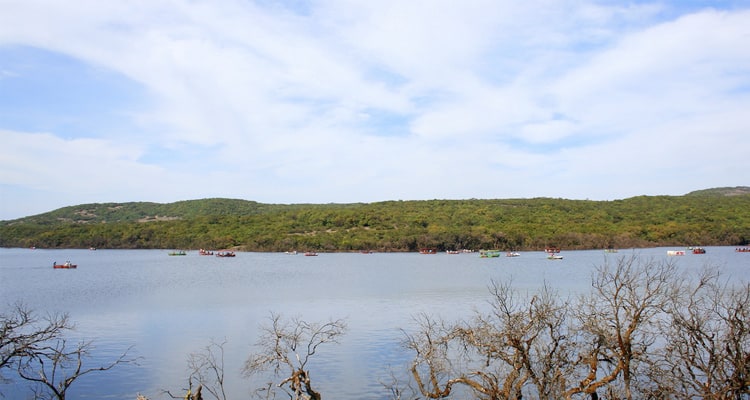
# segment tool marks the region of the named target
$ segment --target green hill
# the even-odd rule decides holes
[[[144,202],[89,204],[67,207],[46,213],[0,223],[0,247],[88,248],[231,248],[252,251],[316,250],[321,251],[414,251],[425,246],[440,249],[484,248],[530,250],[553,245],[568,249],[689,245],[747,245],[750,241],[750,187],[702,189],[683,196],[640,196],[616,201],[597,201],[542,198],[526,199],[397,201],[345,204],[267,204],[235,199],[208,199],[183,201],[166,204]]]

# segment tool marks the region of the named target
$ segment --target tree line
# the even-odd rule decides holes
[[[375,203],[271,205],[240,200],[210,199],[164,204],[149,203],[93,204],[65,208],[49,213],[17,220],[0,222],[0,246],[7,247],[154,249],[230,248],[248,251],[277,251],[300,250],[329,251],[414,251],[426,247],[442,250],[465,249],[536,250],[549,246],[577,249],[712,245],[744,246],[750,243],[750,194],[730,196],[705,195],[667,196],[641,196],[622,200],[602,201],[550,199],[389,201]]]
[[[391,371],[392,380],[382,382],[383,397],[395,400],[460,399],[498,400],[503,399],[687,399],[724,400],[750,399],[750,283],[724,280],[718,269],[708,267],[693,276],[679,275],[675,263],[631,256],[597,266],[591,278],[591,291],[567,298],[548,285],[534,293],[517,293],[510,282],[492,282],[489,287],[490,307],[459,321],[445,321],[428,314],[416,315],[417,328],[403,331],[403,350],[410,355],[410,362]],[[322,351],[335,351],[335,344],[346,332],[346,321],[341,318],[317,323],[274,314],[261,326],[256,345],[246,360],[241,374],[249,380],[255,398],[323,399],[337,394],[320,392],[310,360]],[[64,399],[66,390],[83,374],[105,371],[129,360],[126,353],[106,366],[84,369],[81,362],[89,346],[84,343],[66,351],[65,331],[70,328],[67,316],[54,316],[41,321],[23,307],[16,307],[0,316],[3,328],[0,343],[0,374],[14,372],[29,383],[35,398]],[[228,400],[224,387],[223,343],[214,342],[188,357],[187,391],[161,393],[172,398]]]

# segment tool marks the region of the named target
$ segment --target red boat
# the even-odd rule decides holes
[[[556,247],[547,247],[546,249],[545,247],[545,252],[549,254],[551,254],[560,253],[560,249]]]
[[[58,269],[73,269],[77,268],[77,264],[73,264],[69,261],[65,262],[67,263],[62,264],[58,264],[55,262],[53,262],[53,268]]]
[[[707,251],[703,248],[698,247],[694,248],[693,247],[692,253],[695,254],[705,254],[706,252]]]

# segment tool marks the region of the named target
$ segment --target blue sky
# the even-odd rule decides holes
[[[66,2],[24,0],[0,3],[0,219],[14,219],[80,203],[143,201],[167,202],[214,197],[238,198],[268,203],[340,203],[394,200],[557,197],[575,199],[612,200],[641,195],[676,195],[711,187],[748,185],[750,110],[750,4],[746,1],[465,1],[191,1],[187,0],[112,2],[93,0]]]

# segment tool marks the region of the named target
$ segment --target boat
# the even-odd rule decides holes
[[[480,250],[480,258],[492,258],[499,257],[500,255],[500,251],[498,250]]]
[[[667,253],[668,256],[683,256],[685,255],[685,251],[681,250],[668,250]]]
[[[506,255],[506,257],[516,257],[520,256],[520,253],[516,252],[507,252]]]
[[[550,253],[547,257],[547,259],[552,260],[562,260],[563,258],[564,257],[558,254]]]
[[[309,251],[304,253],[304,256],[318,256],[318,253],[316,252],[311,252]]]
[[[546,247],[544,251],[549,254],[560,253],[560,249],[556,247],[552,246],[553,247]]]
[[[183,250],[179,250],[181,251],[174,251],[167,254],[170,256],[185,256],[187,253]]]
[[[420,255],[421,254],[437,254],[437,250],[433,248],[423,248],[419,250]]]
[[[216,254],[217,257],[235,257],[235,253],[232,251],[218,251]]]
[[[295,250],[291,250],[293,251],[286,251],[285,254],[290,255],[297,255],[297,251]]]
[[[706,250],[704,248],[700,247],[696,247],[692,249],[692,253],[695,254],[705,254],[706,252]]]
[[[455,254],[459,254],[461,253],[457,250],[446,250],[446,254],[455,255]]]
[[[58,269],[73,269],[77,268],[77,264],[73,264],[69,261],[67,261],[63,264],[58,264],[55,262],[53,262],[53,268]]]
[[[750,252],[750,247],[743,247],[739,248],[736,248],[735,251],[738,252]]]
[[[199,249],[199,255],[206,256],[214,255],[214,252],[209,250],[201,249]]]
[[[618,253],[618,250],[614,248],[608,248],[603,251],[606,253]]]

